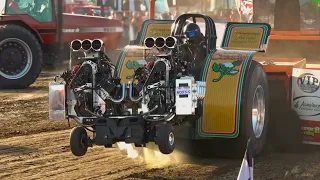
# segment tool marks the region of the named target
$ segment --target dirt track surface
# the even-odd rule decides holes
[[[130,151],[130,156],[136,156],[131,154],[138,151],[139,157],[127,157],[127,153],[116,148],[107,149],[103,147],[98,147],[90,148],[87,154],[82,157],[76,157],[71,154],[69,146],[69,133],[74,124],[69,127],[67,121],[48,121],[48,84],[52,78],[45,77],[43,76],[27,90],[12,90],[0,91],[0,97],[1,101],[0,108],[0,179],[96,179],[155,179],[159,180],[184,179],[236,179],[241,165],[241,160],[216,159],[193,158],[179,152],[178,150],[169,156],[163,155],[151,148],[137,149]],[[254,174],[254,179],[319,179],[320,171],[320,167],[318,163],[320,159],[320,152],[319,149],[315,151],[307,151],[297,154],[269,153],[260,157],[255,159]]]
[[[68,128],[68,123],[65,121],[48,121],[48,84],[53,78],[41,78],[29,88],[25,90],[1,90],[0,93],[1,104],[0,105],[0,125],[1,129],[0,134],[0,138],[9,137],[19,135],[24,135],[34,133],[44,132],[48,131],[65,129]]]

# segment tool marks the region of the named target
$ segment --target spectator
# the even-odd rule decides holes
[[[226,12],[223,10],[220,11],[219,21],[226,22],[230,21],[229,20],[229,19]]]
[[[122,47],[128,44],[128,42],[130,39],[129,31],[130,29],[130,17],[128,13],[127,12],[123,12],[122,18],[123,32],[123,36],[122,41],[121,43]]]
[[[122,21],[122,19],[123,17],[121,12],[116,12],[116,19]]]
[[[219,12],[216,8],[213,12],[213,17],[211,18],[215,21],[218,21],[219,19]]]
[[[92,15],[97,16],[101,16],[101,10],[94,10],[94,14]]]
[[[163,20],[173,20],[170,18],[172,18],[168,12],[165,12],[160,14],[160,19]]]
[[[118,17],[117,13],[113,11],[112,10],[110,17],[109,15],[108,19],[119,19],[120,20]]]
[[[133,30],[134,36],[136,36],[136,35],[140,29],[142,25],[143,21],[143,19],[140,13],[141,12],[134,12],[133,15],[131,22],[131,23]]]
[[[230,21],[233,22],[240,22],[240,17],[239,13],[235,10],[231,10],[230,15]]]
[[[148,11],[145,11],[145,13],[143,17],[143,21],[147,20],[148,18],[149,20],[149,15]]]
[[[176,9],[173,11],[172,18],[174,20],[179,16],[178,9]]]
[[[92,10],[85,14],[86,15],[91,16],[95,16],[93,15],[95,14],[93,9],[90,9]]]

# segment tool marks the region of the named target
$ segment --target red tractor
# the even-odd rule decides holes
[[[104,18],[100,17],[79,15],[63,13],[63,4],[65,4],[63,0],[4,0],[4,2],[0,2],[0,34],[0,89],[9,88],[25,88],[32,84],[38,77],[44,64],[49,64],[58,63],[69,58],[69,46],[63,44],[67,44],[76,39],[99,39],[103,40],[106,46],[106,50],[116,49],[122,36],[122,26],[121,21]],[[63,52],[58,59],[59,52]]]

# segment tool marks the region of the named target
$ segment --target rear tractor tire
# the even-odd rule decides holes
[[[249,137],[251,140],[250,144],[252,151],[255,153],[252,155],[256,156],[260,154],[265,150],[267,137],[267,133],[269,121],[269,91],[267,77],[262,65],[256,61],[252,61],[247,75],[244,84],[244,95],[242,99],[243,105],[241,110],[242,114],[241,113],[240,128],[240,132],[235,144],[237,148],[238,152],[236,154],[243,156]]]
[[[41,47],[38,40],[31,32],[26,29],[22,27],[17,25],[10,24],[0,27],[0,89],[15,89],[26,88],[36,81],[41,71],[43,63],[43,56]]]
[[[71,132],[70,137],[70,144],[71,152],[76,156],[82,156],[86,154],[88,147],[88,136],[86,130],[82,127],[74,127]]]
[[[156,128],[156,134],[155,141],[158,146],[161,153],[166,154],[170,154],[174,151],[175,147],[175,136],[172,124],[170,123],[165,123],[161,124],[158,124]]]

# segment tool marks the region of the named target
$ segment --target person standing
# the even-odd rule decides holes
[[[130,31],[130,18],[128,13],[127,12],[123,12],[122,20],[123,30],[123,36],[121,44],[122,47],[126,46],[130,40],[130,36],[129,33],[130,35],[129,29]]]
[[[140,13],[141,12],[134,12],[133,15],[131,23],[133,30],[134,36],[135,38],[142,25],[143,21],[143,19]]]

